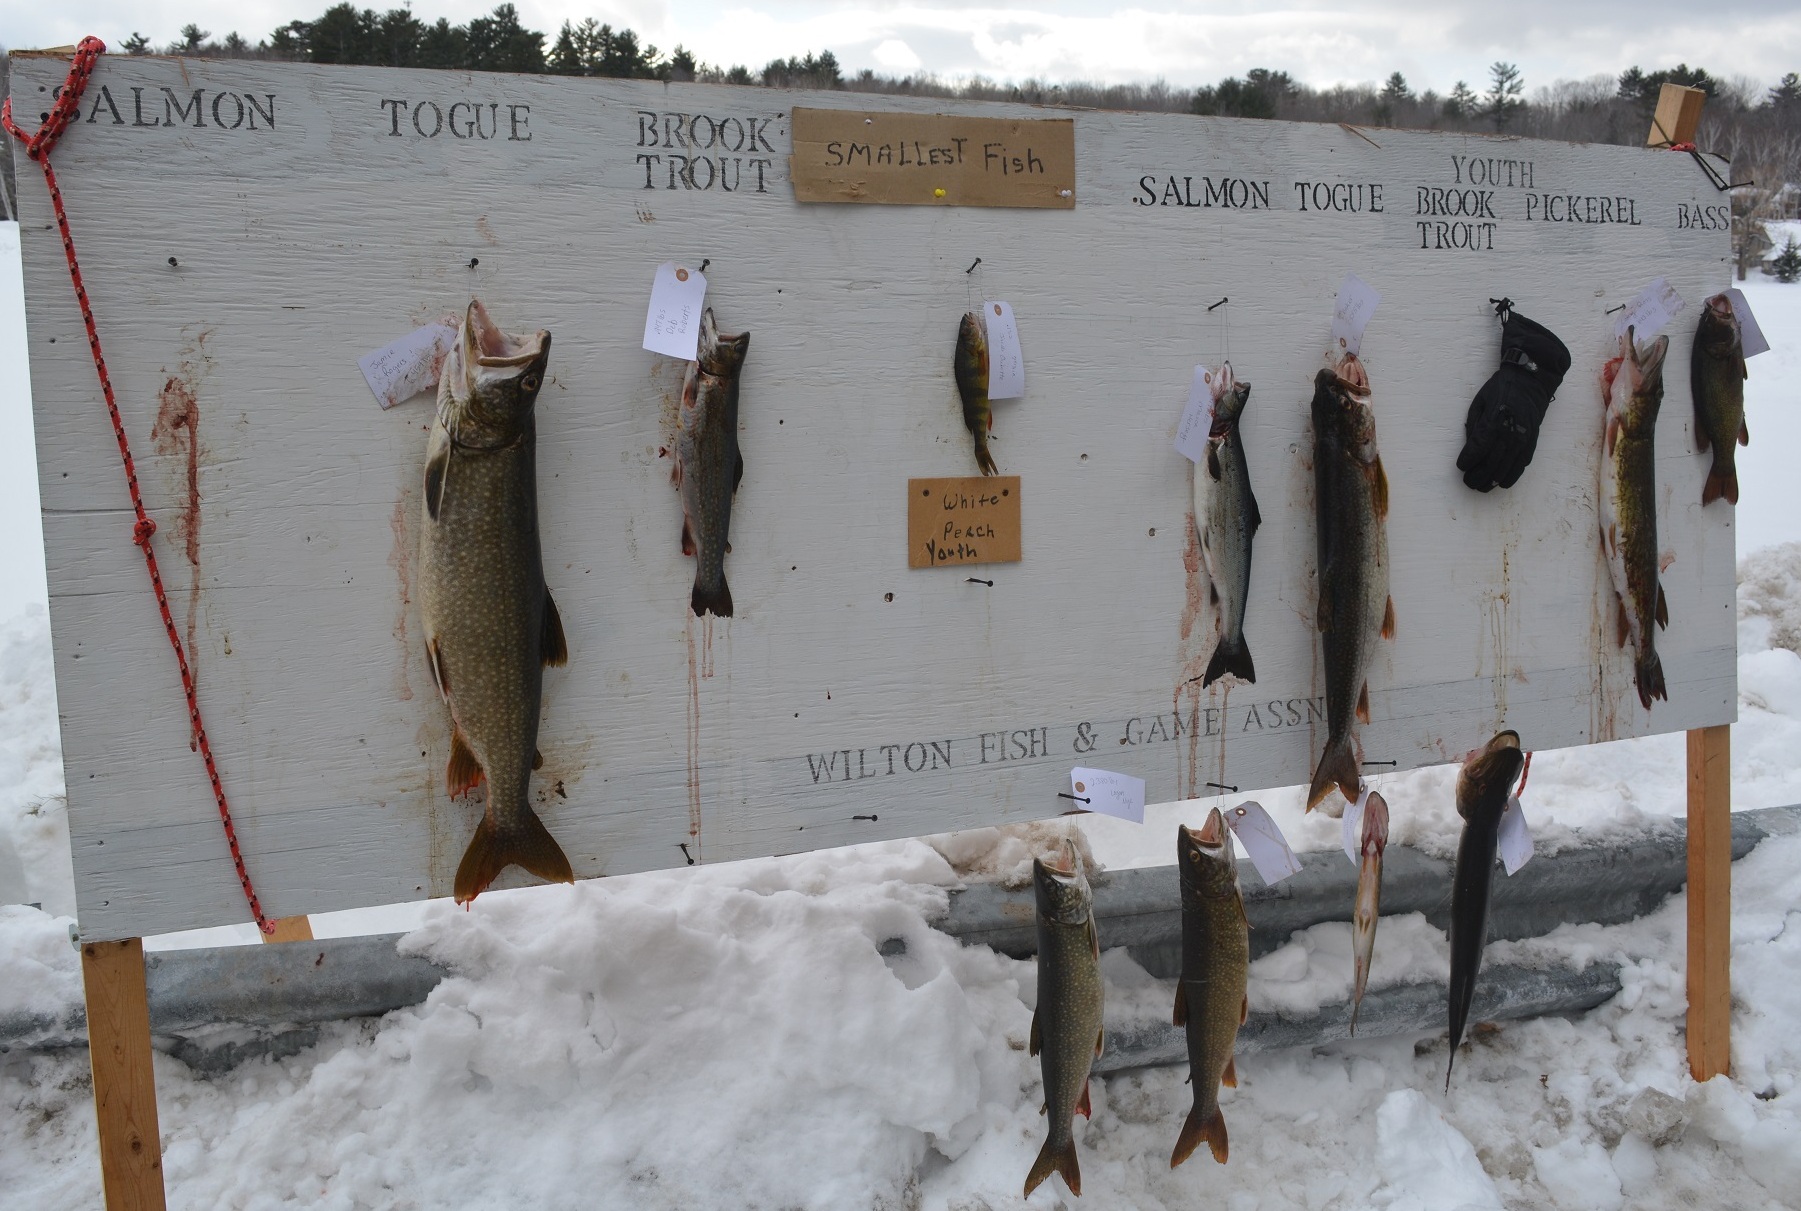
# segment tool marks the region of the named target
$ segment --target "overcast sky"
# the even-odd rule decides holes
[[[588,17],[630,27],[664,50],[683,43],[707,63],[759,67],[770,59],[829,48],[850,71],[868,67],[892,75],[921,70],[952,78],[1147,81],[1160,77],[1185,88],[1260,66],[1282,69],[1311,84],[1375,82],[1401,70],[1415,87],[1446,91],[1458,78],[1480,86],[1496,58],[1519,63],[1530,90],[1557,80],[1616,73],[1626,66],[1667,67],[1680,61],[1767,84],[1801,67],[1801,7],[1792,0],[1739,0],[1727,6],[1674,0],[1390,0],[1349,3],[1155,0],[1144,7],[1115,8],[1094,0],[1015,0],[971,7],[945,0],[760,0],[722,4],[688,0],[515,0],[528,25],[552,35],[564,20]],[[93,32],[113,45],[135,29],[165,44],[190,20],[219,36],[232,29],[254,42],[290,19],[317,17],[326,0],[0,0],[0,45],[25,47],[65,44]],[[443,15],[458,23],[491,8],[496,0],[419,0],[414,10],[427,21]]]

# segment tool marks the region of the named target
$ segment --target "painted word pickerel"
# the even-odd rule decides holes
[[[675,477],[683,507],[682,551],[697,561],[690,606],[695,615],[733,616],[733,603],[724,572],[733,497],[743,476],[744,466],[738,443],[739,378],[748,348],[749,332],[722,338],[710,308],[703,311],[696,361],[689,363],[683,389],[676,449]]]
[[[1748,432],[1745,421],[1744,386],[1748,373],[1743,352],[1741,325],[1729,296],[1722,293],[1705,301],[1691,356],[1691,381],[1698,451],[1713,453],[1712,465],[1703,489],[1703,505],[1723,497],[1733,504],[1738,502],[1739,487],[1735,464],[1735,445],[1748,445]]]
[[[1171,1168],[1179,1166],[1206,1140],[1217,1163],[1228,1161],[1228,1135],[1218,1101],[1219,1086],[1236,1087],[1234,1052],[1237,1031],[1248,1015],[1248,926],[1242,902],[1232,846],[1221,811],[1215,807],[1198,833],[1179,825],[1178,861],[1182,911],[1182,955],[1173,1022],[1185,1028],[1194,1101],[1170,1158]]]
[[[1660,582],[1654,468],[1654,440],[1657,417],[1663,396],[1662,370],[1668,346],[1667,335],[1643,346],[1636,344],[1632,328],[1620,340],[1620,356],[1606,362],[1602,375],[1605,410],[1604,458],[1600,462],[1600,518],[1602,543],[1618,605],[1617,641],[1622,648],[1630,641],[1633,648],[1635,685],[1643,708],[1650,710],[1654,699],[1667,699],[1664,672],[1654,644],[1655,627],[1668,627],[1668,607]]]
[[[988,448],[988,435],[992,428],[992,411],[988,393],[989,371],[989,350],[981,316],[973,311],[965,313],[960,323],[954,361],[954,371],[966,425],[973,437],[976,460],[984,476],[998,474],[998,469]]]
[[[1358,1016],[1371,965],[1379,917],[1383,857],[1389,829],[1389,812],[1385,801],[1379,793],[1372,791],[1365,802],[1361,822],[1359,842],[1359,871],[1353,919],[1354,990],[1350,1032],[1355,1035]]]
[[[1517,732],[1502,731],[1464,761],[1456,783],[1456,808],[1464,822],[1457,854],[1452,895],[1451,949],[1448,1005],[1450,1048],[1446,1084],[1448,1090],[1455,1054],[1464,1034],[1485,944],[1491,879],[1496,859],[1500,821],[1525,760]]]
[[[1395,627],[1393,603],[1389,595],[1389,562],[1385,523],[1389,502],[1389,487],[1378,450],[1368,376],[1355,354],[1346,354],[1335,371],[1323,369],[1317,374],[1312,402],[1317,550],[1317,626],[1321,636],[1325,668],[1328,736],[1308,793],[1308,811],[1320,804],[1335,785],[1353,803],[1360,793],[1360,752],[1354,736],[1355,721],[1369,722],[1368,673],[1378,637],[1393,638]]]
[[[1041,859],[1034,860],[1034,882],[1037,908],[1038,980],[1037,1004],[1030,1029],[1030,1054],[1040,1057],[1049,1135],[1026,1179],[1023,1193],[1027,1196],[1053,1172],[1060,1173],[1073,1196],[1081,1194],[1081,1180],[1073,1132],[1073,1115],[1091,1116],[1088,1082],[1092,1063],[1103,1050],[1103,991],[1099,965],[1099,949],[1090,889],[1073,842],[1065,841],[1064,865],[1053,865]]]
[[[487,782],[486,812],[454,876],[457,903],[475,898],[505,868],[514,864],[545,880],[573,882],[570,862],[528,802],[528,783],[537,758],[543,665],[564,665],[568,652],[560,617],[547,589],[542,568],[536,496],[534,404],[543,382],[551,341],[549,331],[516,336],[500,331],[478,300],[472,302],[441,374],[438,409],[428,442],[420,552],[421,615],[431,670],[453,722],[447,784],[453,798]]]
[[[1252,491],[1239,424],[1252,385],[1234,379],[1229,363],[1215,376],[1214,411],[1205,458],[1195,464],[1192,475],[1192,493],[1202,561],[1210,582],[1210,597],[1219,612],[1218,638],[1202,682],[1205,687],[1228,673],[1246,682],[1256,682],[1255,669],[1243,632],[1252,563],[1253,539],[1262,518]]]

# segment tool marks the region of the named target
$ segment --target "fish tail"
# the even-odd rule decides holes
[[[1198,1147],[1202,1141],[1206,1141],[1216,1162],[1226,1164],[1228,1156],[1228,1138],[1222,1112],[1216,1105],[1209,1114],[1203,1115],[1201,1106],[1197,1103],[1188,1114],[1171,1156],[1170,1165],[1172,1169],[1184,1162]]]
[[[1337,786],[1348,801],[1355,802],[1359,795],[1360,769],[1349,735],[1329,740],[1316,769],[1309,792],[1307,810],[1311,810],[1324,800],[1333,787]]]
[[[1644,654],[1635,664],[1635,683],[1641,703],[1646,710],[1650,710],[1654,699],[1669,700],[1661,660],[1654,650]]]
[[[1253,662],[1243,635],[1234,638],[1222,636],[1213,653],[1203,679],[1203,689],[1228,673],[1247,683],[1255,683],[1256,677]]]
[[[998,475],[998,468],[989,450],[984,431],[977,430],[975,437],[975,453],[978,464],[984,475]]]
[[[733,617],[733,602],[728,584],[722,572],[716,585],[707,584],[697,575],[691,595],[691,609],[697,617],[710,613],[720,617]]]
[[[503,833],[495,825],[492,816],[483,816],[459,866],[454,883],[455,901],[460,904],[473,900],[507,867],[517,865],[545,881],[574,883],[570,861],[537,814],[526,808],[515,827]]]
[[[1734,466],[1723,466],[1717,461],[1711,469],[1705,483],[1701,503],[1707,504],[1723,496],[1731,503],[1736,505],[1739,494],[1738,478]]]
[[[1073,1137],[1059,1144],[1052,1139],[1046,1140],[1026,1179],[1023,1195],[1027,1197],[1054,1172],[1061,1174],[1072,1195],[1079,1197],[1081,1193],[1081,1181],[1075,1143]]]

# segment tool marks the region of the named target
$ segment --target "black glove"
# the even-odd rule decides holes
[[[1501,300],[1496,309],[1503,319],[1501,364],[1474,397],[1466,421],[1466,442],[1456,462],[1468,487],[1486,493],[1496,486],[1510,488],[1518,480],[1535,452],[1539,429],[1554,394],[1570,366],[1570,353],[1558,337],[1540,324],[1512,312],[1507,300]]]

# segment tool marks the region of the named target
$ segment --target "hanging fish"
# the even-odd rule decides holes
[[[1234,1053],[1237,1032],[1248,1015],[1248,925],[1242,902],[1232,846],[1221,811],[1215,807],[1198,833],[1179,825],[1178,862],[1182,910],[1182,958],[1173,1019],[1176,1025],[1185,1027],[1194,1100],[1169,1161],[1172,1169],[1184,1162],[1204,1139],[1217,1163],[1228,1161],[1228,1135],[1218,1103],[1219,1086],[1237,1087]]]
[[[1379,915],[1383,855],[1389,831],[1389,817],[1386,802],[1378,792],[1371,791],[1366,800],[1361,821],[1359,843],[1359,871],[1353,919],[1354,990],[1350,1032],[1355,1035],[1359,1011],[1371,965]]]
[[[1499,733],[1464,761],[1456,785],[1456,808],[1464,822],[1456,859],[1452,896],[1449,996],[1450,1055],[1447,1065],[1447,1092],[1455,1056],[1465,1029],[1487,937],[1487,916],[1493,867],[1496,860],[1500,822],[1512,788],[1521,773],[1525,758],[1518,734],[1510,730]]]
[[[703,310],[696,360],[689,364],[683,390],[676,447],[675,477],[683,507],[682,552],[695,558],[696,569],[690,607],[695,615],[733,616],[733,602],[724,572],[733,497],[745,470],[738,442],[739,378],[748,348],[749,333],[720,337],[711,308]]]
[[[1229,363],[1221,370],[1205,457],[1193,466],[1192,490],[1202,563],[1209,577],[1210,595],[1219,610],[1219,636],[1202,681],[1204,688],[1228,673],[1250,684],[1256,681],[1254,665],[1243,634],[1251,571],[1253,538],[1262,518],[1252,490],[1239,426],[1251,384],[1234,380]]]
[[[1060,1173],[1073,1196],[1081,1194],[1081,1180],[1073,1132],[1074,1114],[1091,1115],[1088,1081],[1093,1060],[1103,1051],[1103,989],[1099,966],[1099,949],[1090,888],[1073,842],[1064,840],[1064,865],[1034,859],[1037,937],[1038,995],[1030,1032],[1029,1053],[1040,1057],[1049,1134],[1024,1183],[1025,1197],[1054,1172]]]
[[[954,362],[955,378],[961,399],[965,424],[973,436],[976,460],[984,476],[998,474],[998,469],[988,448],[988,435],[992,428],[992,411],[988,393],[989,371],[989,350],[981,316],[972,311],[966,313],[960,323]]]
[[[1722,293],[1705,301],[1691,356],[1691,377],[1697,447],[1703,454],[1712,448],[1713,460],[1701,497],[1704,505],[1724,496],[1732,505],[1738,502],[1739,486],[1735,463],[1735,445],[1748,445],[1744,400],[1744,383],[1749,374],[1743,352],[1741,324],[1729,295]]]
[[[1620,356],[1605,363],[1602,380],[1605,403],[1604,457],[1600,464],[1600,518],[1602,543],[1618,604],[1617,641],[1622,648],[1630,641],[1633,649],[1635,684],[1643,708],[1651,709],[1653,699],[1668,699],[1664,672],[1655,648],[1655,628],[1668,628],[1668,606],[1660,581],[1654,470],[1654,440],[1657,417],[1663,397],[1662,369],[1668,346],[1667,335],[1645,345],[1636,345],[1632,328],[1620,338]]]

